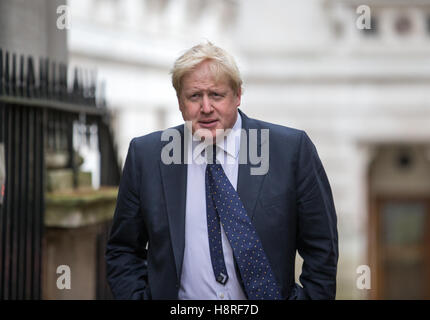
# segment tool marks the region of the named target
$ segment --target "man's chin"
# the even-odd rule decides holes
[[[196,131],[195,129],[193,135],[198,139],[208,141],[215,141],[217,137],[217,135],[219,136],[223,135],[224,130],[221,128],[212,128],[210,129],[197,127]],[[218,129],[218,133],[217,131]]]

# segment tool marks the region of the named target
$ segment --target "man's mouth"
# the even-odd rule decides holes
[[[216,126],[216,125],[218,121],[217,119],[210,119],[206,120],[200,120],[199,123],[200,126],[206,128],[210,128]]]

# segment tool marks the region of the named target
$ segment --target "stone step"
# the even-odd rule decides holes
[[[47,192],[74,190],[73,175],[73,169],[48,169],[47,172]],[[92,176],[91,172],[78,171],[78,188],[92,188]]]
[[[100,223],[111,220],[114,213],[118,191],[117,187],[103,187],[98,190],[86,189],[79,189],[72,191],[58,191],[46,193],[45,227],[74,228],[83,227]]]

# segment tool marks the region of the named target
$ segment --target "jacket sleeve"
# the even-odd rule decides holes
[[[328,179],[315,147],[306,133],[302,132],[300,145],[298,153],[296,177],[297,187],[297,201],[298,215],[297,246],[298,252],[303,259],[302,272],[300,276],[300,281],[303,287],[296,283],[292,293],[292,299],[334,299],[336,294],[336,279],[338,256],[338,243],[337,220],[333,198]]]
[[[139,186],[140,176],[135,151],[135,143],[134,138],[130,144],[120,183],[115,212],[109,238],[106,249],[106,255],[107,279],[115,299],[150,299],[150,293],[147,280],[147,246],[148,238],[141,211],[139,196]]]

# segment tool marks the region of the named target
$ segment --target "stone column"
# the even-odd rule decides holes
[[[56,22],[59,16],[56,12],[58,6],[66,4],[66,0],[16,0],[12,1],[0,1],[0,47],[11,52],[15,52],[19,54],[32,55],[36,57],[47,57],[60,62],[67,62],[67,29],[62,30],[58,30]]]

